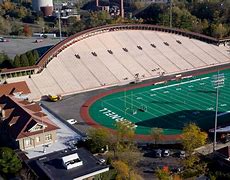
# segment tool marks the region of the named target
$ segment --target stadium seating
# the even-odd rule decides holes
[[[39,99],[42,95],[53,94],[68,94],[80,92],[87,90],[120,84],[128,83],[134,81],[136,77],[143,79],[148,79],[159,76],[176,73],[228,62],[230,54],[228,46],[217,46],[183,36],[163,32],[134,30],[125,30],[121,31],[113,31],[95,35],[74,43],[63,50],[55,57],[52,60],[42,72],[34,75],[15,78],[11,78],[7,80],[9,82],[26,81],[32,93],[30,96],[31,99]]]

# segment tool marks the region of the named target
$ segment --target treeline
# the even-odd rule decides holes
[[[184,1],[174,0],[172,10],[172,25],[173,27],[200,33],[210,36],[218,38],[222,38],[230,36],[230,0],[214,0],[210,1],[206,0],[195,0],[191,1],[191,0]],[[136,18],[142,18],[144,22],[142,23],[152,24],[156,24],[165,26],[169,26],[170,22],[170,4],[152,4],[147,8],[143,11],[138,14]]]
[[[20,55],[21,56],[17,55],[16,55],[13,62],[13,66],[16,67],[23,67],[35,65],[35,64],[39,57],[39,55],[37,51],[38,50],[34,50],[30,51]]]
[[[37,60],[39,59],[39,55],[37,50],[32,50],[20,55],[16,55],[14,59],[9,58],[4,52],[0,53],[0,69],[2,69],[7,68],[7,69],[19,67],[23,67],[35,65]]]
[[[129,23],[141,23],[142,21],[143,20],[136,19],[126,18],[128,19],[123,19],[119,16],[115,17],[111,17],[110,14],[105,11],[95,11],[89,13],[83,17],[82,17],[80,21],[75,18],[69,18],[66,24],[62,26],[62,32],[66,34],[68,36],[72,35],[76,33],[84,30],[87,29],[104,25],[112,24]]]
[[[7,53],[6,55],[3,51],[1,54],[0,52],[0,69],[9,68],[13,68],[12,59],[10,59],[7,55]]]

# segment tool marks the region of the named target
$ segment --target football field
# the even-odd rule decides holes
[[[180,134],[183,127],[190,122],[195,122],[202,130],[207,130],[214,127],[214,122],[216,103],[216,89],[214,88],[213,77],[216,73],[212,73],[200,76],[189,77],[179,80],[172,81],[165,83],[137,88],[129,90],[123,89],[122,91],[110,94],[103,97],[94,102],[89,108],[89,116],[97,123],[108,128],[115,129],[115,122],[126,119],[135,124],[136,130],[136,134],[149,135],[151,128],[163,128],[163,135],[173,135]],[[230,70],[225,70],[218,73],[224,74],[224,86],[219,89],[219,102],[218,121],[218,125],[225,124],[230,121]]]

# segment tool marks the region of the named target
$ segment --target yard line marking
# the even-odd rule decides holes
[[[161,114],[163,114],[161,116],[167,116],[171,118],[171,116],[167,114],[163,113],[164,110],[165,111],[169,113],[169,114],[173,113],[164,107],[158,105],[154,105],[161,108],[154,108],[150,106],[148,100],[147,102],[144,98],[142,101],[146,101],[144,102],[148,103],[148,105],[145,105],[150,109],[154,110],[152,111],[157,111]],[[177,122],[184,124],[184,122],[182,121],[177,120]],[[149,97],[144,94],[141,94],[144,96],[148,98],[149,100]],[[174,110],[178,111],[178,109],[173,107],[171,108],[176,109]],[[161,99],[163,98],[157,97]],[[151,98],[150,98],[151,100],[153,99]],[[160,110],[162,109],[163,111]],[[160,116],[156,116],[159,117],[160,117]]]
[[[170,87],[178,86],[182,84],[187,84],[192,82],[201,81],[201,79],[199,78],[197,79],[183,82],[170,85],[164,86],[157,88],[148,89],[148,90],[140,92],[134,93],[136,94],[140,94],[150,91],[155,91],[160,89],[164,89]],[[108,101],[119,98],[124,97],[123,95],[116,97],[105,100],[106,101]],[[209,79],[211,77],[205,77],[205,79]],[[126,97],[130,96],[131,95],[127,95]],[[129,90],[127,91],[131,91],[133,90]]]
[[[221,113],[217,115],[218,117],[221,116],[225,115],[230,113],[230,111],[226,111],[226,112]]]
[[[156,96],[156,94],[150,94],[150,96]]]
[[[179,85],[186,84],[199,81],[204,80],[204,77],[202,80],[202,78],[200,79],[201,78],[193,80],[188,81],[175,84],[165,86],[157,88],[150,89],[152,90],[150,91],[155,91],[160,89],[164,89],[170,87],[178,86]],[[211,77],[206,77],[205,79],[209,79]]]
[[[158,116],[149,111],[145,112],[151,115],[151,117],[157,118],[161,118],[162,119],[168,123],[172,125],[173,128],[174,123],[169,122],[171,121],[166,120],[160,116],[165,116],[169,117],[170,120],[172,117],[167,114],[163,113],[160,111],[156,109],[154,109],[149,106],[147,106],[148,108],[154,110],[152,111],[156,111],[160,113],[162,115]],[[134,104],[132,105],[138,109],[140,107],[138,105],[134,105]],[[139,104],[141,104],[141,103],[135,100],[132,100],[135,102]],[[118,98],[123,101],[125,100]],[[126,102],[129,104],[132,104],[128,102]],[[171,119],[173,120],[175,119]],[[141,121],[143,121],[142,119]]]
[[[209,79],[211,77],[203,77],[205,78],[201,78],[201,80]]]

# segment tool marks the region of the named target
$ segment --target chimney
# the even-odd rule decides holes
[[[120,0],[120,14],[123,19],[124,17],[124,4],[123,0]]]
[[[99,5],[99,0],[96,0],[96,7],[100,6]]]

